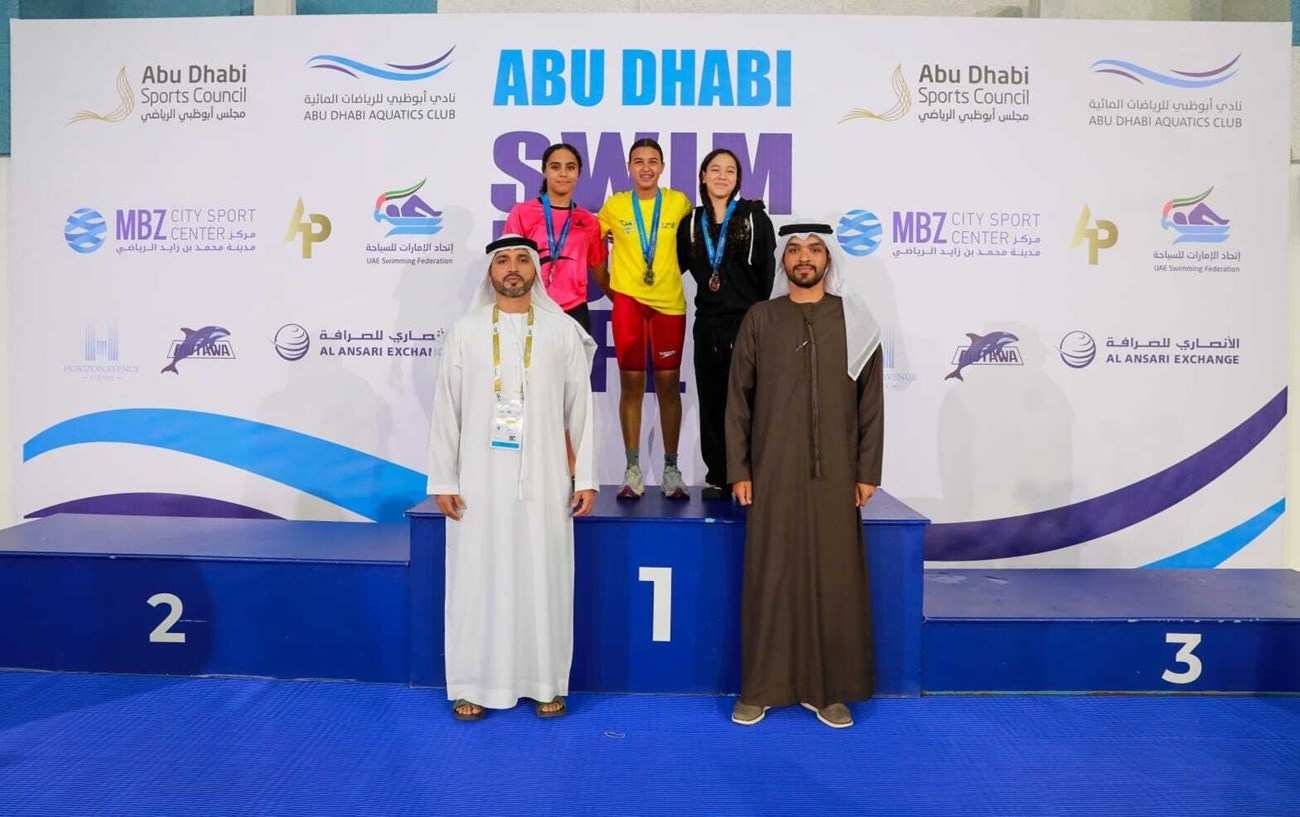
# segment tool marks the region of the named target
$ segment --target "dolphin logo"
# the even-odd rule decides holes
[[[1008,332],[996,331],[983,336],[972,333],[966,333],[971,342],[969,346],[959,354],[957,369],[945,376],[945,380],[955,378],[964,382],[961,372],[966,367],[978,362],[987,356],[996,353],[1006,346],[1019,340],[1017,336]]]
[[[185,334],[184,340],[176,347],[172,360],[160,373],[171,372],[178,374],[177,363],[198,353],[211,350],[215,342],[230,336],[228,330],[218,326],[207,326],[198,330],[182,327],[181,331]]]

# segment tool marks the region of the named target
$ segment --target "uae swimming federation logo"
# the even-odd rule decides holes
[[[79,254],[90,254],[100,249],[105,242],[107,230],[106,223],[102,214],[92,208],[79,208],[68,217],[64,227],[64,237],[70,248]]]
[[[1195,89],[1212,87],[1225,82],[1236,74],[1236,65],[1241,56],[1240,53],[1227,63],[1211,70],[1195,71],[1172,70],[1158,71],[1130,61],[1111,59],[1105,59],[1094,62],[1091,67],[1093,72],[1117,75],[1144,84],[1148,81],[1172,87],[1188,89]]]
[[[1010,332],[995,331],[982,336],[972,333],[966,333],[970,343],[958,347],[954,354],[952,362],[957,367],[943,379],[956,379],[964,382],[963,371],[970,366],[1024,366],[1017,343],[1019,338]]]
[[[891,86],[895,96],[894,104],[887,109],[877,112],[864,108],[854,108],[849,111],[839,120],[840,124],[850,120],[859,119],[866,119],[887,122],[894,122],[900,120],[908,113],[912,105],[912,99],[910,90],[904,78],[901,62],[895,68],[891,76]]]
[[[443,54],[427,62],[416,64],[407,64],[385,63],[381,65],[373,65],[344,56],[328,54],[322,54],[311,57],[307,62],[308,68],[336,71],[355,78],[367,76],[390,81],[410,82],[428,79],[439,74],[452,65],[449,59],[456,46],[454,46]]]
[[[308,331],[300,325],[291,323],[283,326],[278,330],[273,339],[273,344],[277,353],[282,359],[292,362],[297,361],[306,356],[310,348],[310,337]]]
[[[878,217],[870,211],[857,209],[846,212],[840,219],[836,228],[836,239],[847,254],[857,257],[864,257],[870,255],[880,246],[883,230]]]
[[[1063,362],[1070,368],[1077,369],[1085,368],[1095,360],[1097,348],[1095,341],[1090,334],[1081,330],[1075,330],[1066,334],[1061,340],[1057,350]]]
[[[101,114],[85,109],[79,111],[71,117],[65,125],[94,120],[109,123],[117,123],[123,121],[131,112],[135,105],[134,93],[127,79],[125,67],[122,67],[117,75],[116,88],[119,99],[119,105],[107,114]]]
[[[179,375],[177,364],[186,359],[225,360],[233,360],[235,357],[229,331],[220,326],[210,325],[196,330],[185,327],[180,328],[185,338],[172,341],[168,352],[169,364],[162,369],[160,373],[171,372]]]
[[[398,235],[434,235],[442,230],[442,212],[434,209],[423,200],[417,193],[427,182],[427,178],[408,188],[381,193],[375,204],[373,216],[376,222],[385,222],[392,226],[384,237]]]
[[[1176,231],[1177,237],[1172,241],[1174,245],[1185,243],[1221,243],[1229,237],[1229,220],[1222,217],[1207,205],[1205,201],[1213,190],[1212,186],[1198,195],[1184,198],[1175,198],[1165,203],[1162,210],[1161,225],[1163,229]]]

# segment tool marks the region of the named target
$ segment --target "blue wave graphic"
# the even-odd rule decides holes
[[[1240,57],[1239,55],[1224,66],[1207,72],[1189,72],[1173,71],[1169,73],[1161,73],[1129,61],[1106,59],[1094,62],[1091,67],[1095,72],[1116,74],[1142,83],[1142,77],[1167,86],[1192,89],[1211,87],[1226,81],[1236,74],[1236,70],[1230,70]]]
[[[140,408],[105,411],[76,417],[57,424],[32,437],[22,448],[25,462],[51,450],[84,443],[122,443],[148,446],[201,457],[268,478],[346,509],[368,519],[381,522],[400,522],[406,509],[425,499],[427,480],[423,474],[366,453],[302,433],[254,421],[222,415],[176,409]]]
[[[1201,450],[1155,474],[1111,492],[1073,504],[1013,517],[976,521],[932,524],[926,531],[925,559],[929,561],[971,561],[1012,558],[1062,549],[1100,538],[1148,519],[1182,501],[1214,481],[1256,448],[1281,422],[1286,413],[1287,390],[1283,389],[1259,410],[1231,430]]]
[[[1229,530],[1193,547],[1143,566],[1145,568],[1215,568],[1247,546],[1270,527],[1285,511],[1285,500],[1283,499],[1251,518]]]
[[[427,79],[433,77],[450,67],[452,63],[441,64],[454,52],[454,47],[432,61],[419,65],[398,65],[389,63],[382,67],[370,65],[347,57],[325,54],[313,56],[308,61],[308,67],[338,71],[356,77],[358,72],[365,75],[382,79],[407,82]]]

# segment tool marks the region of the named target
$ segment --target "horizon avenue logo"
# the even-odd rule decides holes
[[[125,65],[119,69],[115,84],[119,100],[118,106],[106,114],[100,114],[87,109],[83,109],[74,114],[65,124],[65,126],[88,121],[98,121],[108,123],[119,123],[127,118],[135,106],[135,96],[127,78]]]
[[[112,319],[101,321],[86,318],[81,336],[81,351],[80,360],[74,363],[67,363],[62,367],[65,374],[75,375],[83,381],[100,382],[115,382],[124,380],[127,376],[140,375],[140,367],[132,363],[121,361],[118,320]]]
[[[861,119],[875,120],[883,122],[895,122],[901,120],[910,110],[912,106],[912,99],[911,92],[904,77],[902,64],[898,63],[891,75],[891,87],[894,94],[894,102],[892,106],[878,113],[866,108],[853,108],[842,117],[837,124],[842,124],[850,120]]]
[[[302,198],[299,197],[293,212],[284,241],[291,242],[300,236],[301,240],[301,258],[306,259],[311,259],[313,245],[328,240],[332,231],[332,225],[330,219],[325,215],[316,213],[306,214]]]
[[[1085,203],[1070,244],[1071,249],[1078,248],[1086,239],[1088,247],[1088,265],[1097,265],[1099,250],[1109,249],[1115,245],[1119,236],[1119,230],[1113,221],[1097,219],[1094,226],[1088,226],[1094,222],[1089,206]]]
[[[170,361],[159,373],[171,372],[179,375],[177,364],[184,360],[235,360],[234,348],[230,340],[230,332],[221,326],[209,325],[196,330],[183,326],[180,331],[185,334],[182,339],[171,341],[166,358]]]
[[[963,370],[971,366],[1023,366],[1024,362],[1017,345],[1019,337],[1006,331],[994,331],[983,335],[972,333],[965,333],[970,343],[957,347],[951,362],[957,367],[943,379],[956,379],[964,382]]]

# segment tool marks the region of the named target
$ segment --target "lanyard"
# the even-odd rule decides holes
[[[725,250],[728,226],[737,204],[737,199],[732,199],[728,204],[721,225],[718,245],[715,250],[708,228],[707,219],[707,206],[701,210],[700,219],[700,226],[704,241],[707,255],[713,272],[718,272]]]
[[[644,280],[645,285],[652,285],[654,281],[653,261],[655,256],[660,222],[661,209],[663,196],[662,190],[657,188],[652,220],[651,233],[648,237],[641,209],[640,201],[634,190],[630,194],[637,227],[641,244],[643,258],[646,265]]]
[[[500,308],[494,304],[492,322],[493,336],[492,340],[493,344],[494,390],[497,401],[501,402],[502,387],[499,320]],[[534,310],[530,305],[527,315],[527,327],[523,358],[524,368],[524,381],[526,382],[527,375],[531,362],[531,355],[533,338]],[[523,394],[524,383],[521,383],[521,401]]]
[[[548,241],[550,274],[548,280],[548,287],[553,281],[555,273],[556,263],[561,257],[562,251],[574,219],[574,214],[571,208],[569,214],[557,240],[554,229],[553,222],[552,206],[547,195],[541,195],[540,198],[543,208]]]

